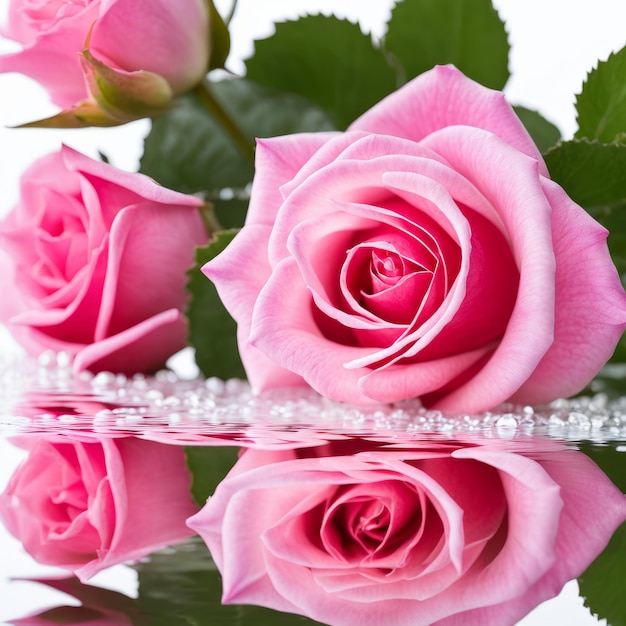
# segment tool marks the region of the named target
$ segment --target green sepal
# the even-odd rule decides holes
[[[127,119],[123,121],[112,117],[102,110],[96,102],[92,100],[84,100],[76,105],[50,117],[30,122],[16,126],[15,128],[64,128],[68,129],[94,127],[111,127],[120,125],[126,123]]]
[[[207,7],[209,18],[209,39],[210,45],[209,70],[218,69],[223,68],[230,51],[230,35],[226,24],[214,5],[213,0],[205,0]]]
[[[114,69],[94,57],[89,50],[85,49],[80,55],[81,64],[90,95],[104,113],[121,123],[127,122],[146,117],[152,117],[162,114],[171,107],[174,95],[170,86],[166,79],[155,73],[144,71],[126,72]]]

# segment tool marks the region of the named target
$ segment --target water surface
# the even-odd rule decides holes
[[[293,450],[332,446],[374,445],[401,449],[416,445],[483,445],[487,442],[521,451],[555,445],[586,452],[616,481],[615,475],[625,475],[622,454],[626,447],[626,399],[611,399],[604,392],[536,407],[508,405],[480,415],[447,415],[421,407],[417,401],[364,409],[326,400],[309,390],[280,390],[257,397],[244,381],[182,379],[168,370],[151,377],[140,375],[129,378],[108,373],[74,376],[62,355],[37,361],[22,359],[0,371],[0,489],[26,453],[11,444],[48,436],[134,437],[167,445],[224,447],[233,446],[262,450]],[[103,587],[86,586],[71,578],[53,582],[32,582],[50,575],[67,575],[54,568],[39,566],[20,549],[19,542],[2,530],[0,537],[3,557],[0,572],[0,620],[22,617],[47,607],[52,611],[47,615],[57,623],[87,623],[88,619],[109,623],[173,624],[177,623],[220,624],[305,624],[304,618],[257,607],[220,605],[220,575],[199,538],[156,554],[132,569],[121,565],[96,576],[95,582]],[[543,604],[520,623],[525,625],[553,623],[551,613],[559,622],[582,625],[599,623],[581,603],[575,581],[567,585],[561,597]],[[15,576],[25,576],[32,581],[8,582]]]

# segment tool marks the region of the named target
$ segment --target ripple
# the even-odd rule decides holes
[[[478,414],[448,414],[425,408],[416,400],[372,407],[358,407],[325,399],[311,389],[278,389],[256,396],[246,381],[211,378],[182,379],[168,369],[151,376],[140,374],[129,377],[108,372],[72,374],[68,359],[62,354],[46,353],[37,360],[27,359],[0,368],[0,430],[3,434],[90,431],[102,434],[130,434],[184,444],[224,443],[225,438],[241,445],[311,445],[314,440],[367,434],[393,433],[397,436],[431,435],[436,436],[475,435],[506,439],[529,435],[544,436],[566,441],[616,442],[626,440],[626,397],[610,400],[605,393],[560,400],[541,406],[502,405],[496,410]]]

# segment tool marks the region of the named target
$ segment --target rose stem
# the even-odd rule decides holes
[[[254,166],[254,144],[252,143],[233,119],[222,106],[214,96],[209,82],[206,78],[195,87],[194,92],[204,106],[214,117],[230,136],[233,140],[244,157]]]

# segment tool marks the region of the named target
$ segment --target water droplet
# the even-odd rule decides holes
[[[60,368],[66,369],[70,367],[72,360],[70,354],[64,351],[61,351],[56,354],[56,365]]]
[[[56,363],[56,354],[51,350],[46,350],[40,354],[38,358],[38,362],[41,367],[47,368]]]
[[[496,423],[496,428],[501,429],[516,429],[518,425],[518,422],[515,416],[511,414],[504,414],[497,419],[495,425]]]
[[[582,430],[587,430],[591,428],[591,422],[589,418],[585,415],[581,413],[575,412],[571,412],[568,418],[568,422],[570,425]]]
[[[116,377],[114,373],[110,372],[102,371],[97,374],[91,381],[92,386],[97,387],[108,387],[114,385]]]

